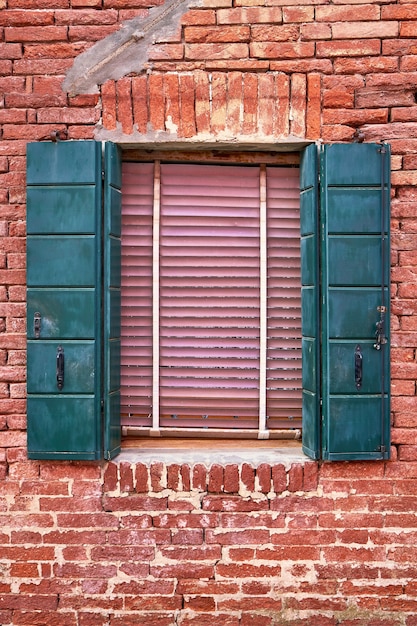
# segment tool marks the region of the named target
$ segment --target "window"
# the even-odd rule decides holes
[[[113,457],[120,449],[121,292],[120,285],[121,238],[121,152],[113,143],[106,144],[103,156],[101,144],[91,141],[29,144],[27,173],[28,393],[28,448],[30,458],[96,459]],[[329,460],[389,458],[389,357],[388,349],[389,289],[389,147],[383,144],[308,146],[300,156],[300,229],[303,450],[311,457]],[[241,277],[249,295],[242,300],[251,302],[251,293],[266,286],[267,296],[256,297],[256,333],[254,344],[267,340],[266,347],[253,348],[248,334],[238,349],[257,355],[259,379],[250,378],[245,390],[260,388],[251,413],[264,402],[264,420],[274,404],[268,372],[275,378],[273,349],[289,336],[280,337],[285,322],[271,323],[277,311],[270,261],[278,257],[268,232],[281,231],[281,219],[274,217],[275,189],[281,189],[280,168],[261,166],[238,168],[237,180],[244,181],[245,203],[255,196],[250,221],[242,215],[227,236],[236,243],[249,231],[249,239],[260,239],[252,249],[262,251],[251,259],[256,270],[253,276],[247,269],[229,289],[240,289]],[[179,198],[186,194],[188,184],[179,183],[179,165],[160,164],[161,179],[151,172],[151,189],[161,187],[161,201],[153,194],[152,220],[161,213],[160,243],[152,246],[152,267],[160,279],[159,301],[150,304],[162,314],[151,316],[153,354],[168,354],[167,376],[156,375],[155,362],[152,358],[152,397],[160,401],[162,423],[171,423],[177,397],[190,396],[189,389],[176,395],[169,391],[184,383],[182,359],[189,360],[189,353],[184,351],[173,377],[176,342],[184,347],[183,337],[171,332],[173,298],[187,304],[189,289],[180,268],[172,273],[162,246],[184,249],[182,226],[191,230],[189,251],[204,246],[198,231],[212,224],[166,223],[167,209],[175,205],[164,191],[170,179]],[[191,349],[198,332],[197,316],[190,316]],[[197,418],[204,424],[201,402],[184,420]],[[205,183],[216,178],[195,170],[193,178]],[[269,344],[266,318],[279,334]],[[250,319],[250,306],[239,310],[236,319]],[[224,257],[216,281],[221,285],[227,264]],[[223,179],[215,193],[224,196],[227,188]],[[240,394],[241,375],[235,377],[235,396]],[[230,413],[217,416],[220,422],[236,419]],[[266,236],[261,234],[262,214],[266,216]],[[280,392],[285,375],[279,374],[276,389]],[[228,388],[222,372],[220,389]],[[138,413],[138,420],[146,418],[146,409]],[[157,394],[154,388],[156,380],[162,380]],[[242,298],[236,297],[234,304],[241,306]],[[210,319],[215,306],[208,306]],[[204,202],[211,195],[203,192]]]
[[[125,163],[123,167],[122,222],[122,314],[121,416],[124,427],[142,427],[142,431],[198,429],[223,432],[238,429],[239,433],[268,435],[282,428],[301,428],[301,306],[299,194],[299,168],[257,166],[156,163]]]

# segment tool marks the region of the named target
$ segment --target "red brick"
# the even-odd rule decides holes
[[[195,86],[193,77],[185,74],[186,75],[180,75],[179,80],[180,105],[181,107],[180,132],[180,136],[185,138],[194,136],[196,132],[195,105]]]
[[[300,35],[298,26],[294,25],[279,25],[273,26],[268,24],[268,25],[253,26],[251,30],[251,42],[274,42],[278,41],[285,42],[298,40]]]
[[[60,614],[46,610],[39,613],[32,612],[28,610],[14,611],[13,616],[14,624],[17,626],[44,626],[46,622],[50,626],[76,626],[77,623],[76,618],[76,614],[71,612],[67,612]]]
[[[5,10],[3,9],[0,14],[0,26],[28,26],[30,27],[51,25],[54,24],[54,11],[35,11],[27,10],[23,11],[19,10]]]
[[[317,57],[326,57],[357,56],[377,55],[380,54],[380,40],[370,39],[368,40],[363,40],[359,43],[358,41],[351,41],[347,40],[343,41],[331,41],[327,42],[321,41],[316,43],[317,53]]]
[[[5,28],[4,33],[6,42],[40,42],[63,41],[67,41],[67,29],[63,26],[47,26],[47,25],[40,28],[35,26],[15,27],[9,27]]]
[[[377,57],[363,58],[345,57],[347,58],[335,59],[334,62],[334,71],[338,74],[366,74],[370,72],[397,72],[399,69],[399,60],[395,57]]]
[[[216,25],[216,12],[213,10],[206,10],[190,9],[182,16],[181,20],[181,24],[185,26],[208,25]]]
[[[315,11],[314,7],[310,6],[289,6],[283,8],[283,21],[289,23],[293,22],[298,23],[312,22],[315,18]]]
[[[196,129],[197,133],[204,133],[209,132],[210,128],[210,107],[209,109],[210,93],[209,80],[206,72],[195,72],[195,113]]]
[[[334,39],[362,39],[379,37],[384,38],[392,37],[393,38],[397,37],[399,28],[398,22],[392,22],[384,21],[378,22],[375,21],[371,22],[337,22],[332,25],[332,34]]]
[[[257,124],[260,131],[265,135],[272,135],[274,130],[274,121],[276,109],[275,75],[268,73],[270,74],[262,74],[258,76],[258,117]]]
[[[167,467],[167,488],[175,491],[178,490],[180,478],[180,464],[172,464]]]
[[[254,491],[255,487],[255,469],[250,465],[243,462],[241,470],[241,480],[246,489],[250,491]]]
[[[184,561],[174,565],[151,565],[150,570],[151,576],[158,578],[198,579],[213,578],[214,574],[214,568],[212,565],[202,564]]]
[[[165,121],[163,97],[163,82],[162,75],[158,74],[155,75],[151,74],[148,81],[149,113],[149,121],[154,131],[164,130],[165,126]]]
[[[184,28],[184,35],[186,43],[201,43],[205,44],[210,43],[228,43],[245,42],[249,41],[251,31],[250,30],[249,26],[224,26],[220,27],[200,26],[189,26]]]
[[[273,617],[267,616],[260,614],[252,612],[247,612],[242,615],[240,626],[252,626],[255,624],[258,626],[273,626]]]
[[[265,500],[248,500],[235,496],[220,496],[215,495],[211,496],[205,496],[203,500],[202,507],[204,511],[212,511],[212,512],[225,510],[230,511],[248,512],[249,511],[260,511],[268,509],[268,502]]]
[[[216,573],[223,578],[230,578],[235,579],[252,577],[250,578],[279,577],[281,570],[281,566],[277,564],[270,565],[264,564],[236,563],[225,564],[219,563],[216,567]]]
[[[22,47],[20,43],[0,43],[0,59],[20,59],[22,56]]]
[[[216,72],[212,76],[212,85],[211,89],[212,97],[211,128],[211,133],[218,133],[224,131],[226,126],[227,106],[227,99],[226,76],[224,73]],[[238,132],[238,129],[232,129],[233,132]]]
[[[322,553],[327,562],[337,562],[345,561],[354,563],[380,561],[384,560],[385,556],[385,549],[376,547],[372,548],[354,547],[345,547],[339,546],[337,547],[324,547]]]
[[[329,24],[322,24],[315,22],[313,23],[303,24],[300,28],[301,38],[306,41],[311,41],[331,39],[332,35],[331,28]]]
[[[179,80],[177,75],[173,74],[168,74],[164,76],[164,92],[166,115],[166,120],[165,124],[168,129],[173,128],[178,129],[180,122],[180,108],[179,85]]]
[[[116,10],[112,9],[98,11],[94,10],[74,11],[76,10],[57,10],[54,12],[55,22],[58,25],[84,25],[89,24],[98,25],[115,24],[117,21],[118,15]]]
[[[122,78],[117,83],[117,119],[120,124],[121,122],[123,134],[132,134],[133,130],[133,116],[132,103],[131,78]]]
[[[183,43],[177,44],[161,44],[152,46],[149,52],[148,57],[149,61],[172,61],[176,60],[181,61],[184,55],[183,50]]]
[[[233,513],[222,513],[220,516],[220,521],[219,525],[226,528],[239,528],[241,529],[254,527],[279,528],[283,528],[285,524],[284,516],[272,516],[269,512],[251,513],[241,513],[235,512]]]
[[[202,612],[196,612],[198,613],[185,614],[185,618],[181,620],[181,626],[211,626],[213,622],[213,615],[211,614],[204,615]],[[232,616],[228,614],[224,613],[216,612],[216,619],[219,619],[222,626],[241,626],[237,616]]]
[[[243,134],[254,134],[258,126],[257,112],[258,110],[258,82],[257,75],[249,73],[246,73],[243,77],[243,121],[242,130]]]
[[[152,491],[159,492],[163,490],[164,486],[165,475],[166,468],[162,462],[153,462],[150,466],[150,478]]]
[[[303,488],[303,466],[299,465],[292,465],[288,473],[288,490],[293,492],[296,491],[301,491]]]
[[[132,78],[132,89],[133,111],[133,119],[139,133],[145,134],[147,129],[148,115],[147,83],[147,76],[138,76]]]
[[[129,615],[124,611],[119,617],[117,613],[115,613],[111,621],[111,626],[138,626],[139,623],[148,626],[172,626],[176,617],[176,613],[162,612],[155,613],[141,612],[133,613]]]
[[[197,489],[201,491],[205,491],[207,486],[207,470],[205,466],[201,464],[197,464],[193,467],[192,476],[192,488]]]
[[[417,461],[417,445],[400,445],[398,449],[398,457],[400,461]]]
[[[270,464],[264,463],[258,466],[256,470],[256,475],[259,487],[259,490],[263,493],[268,493],[271,489],[271,480],[272,474]]]
[[[417,21],[413,20],[415,21],[411,21],[407,22],[407,21],[401,23],[400,32],[400,37],[417,37]]]
[[[304,465],[304,471],[303,486],[305,491],[314,490],[318,488],[319,468],[317,462],[309,462]]]
[[[275,127],[277,135],[280,136],[288,134],[289,130],[290,108],[290,82],[289,77],[283,74],[278,74],[276,77],[276,91],[278,99],[277,112],[275,120]]]
[[[219,9],[217,12],[217,24],[257,24],[261,23],[272,24],[276,23],[278,24],[282,22],[282,11],[281,7],[247,6],[249,7],[239,7],[228,9]]]
[[[287,489],[287,473],[284,465],[280,464],[281,465],[274,465],[272,468],[272,478],[274,491],[277,493],[281,493]]]
[[[310,42],[292,43],[288,43],[284,42],[280,43],[275,43],[271,42],[265,43],[259,43],[255,42],[250,44],[250,55],[258,58],[279,59],[297,59],[303,57],[314,57],[314,43]]]
[[[101,89],[102,99],[102,113],[103,125],[105,129],[110,130],[115,130],[117,121],[116,104],[116,85],[114,81],[109,81],[102,85]]]
[[[69,26],[68,39],[70,42],[73,41],[77,42],[82,41],[97,41],[109,35],[118,30],[119,26],[117,23],[113,25],[87,26]]]
[[[182,487],[184,491],[190,491],[191,487],[191,472],[190,467],[191,466],[183,464],[180,469],[180,473],[182,481]]]
[[[239,491],[239,470],[237,465],[226,465],[224,473],[224,491],[228,493],[235,493]]]
[[[223,59],[238,59],[247,58],[249,53],[247,44],[243,43],[231,43],[227,44],[211,43],[205,44],[186,44],[185,49],[185,59],[190,60],[203,60],[208,59],[212,60]]]
[[[221,465],[217,464],[213,464],[209,470],[208,483],[208,491],[211,493],[216,493],[223,491],[224,475],[224,469]]]

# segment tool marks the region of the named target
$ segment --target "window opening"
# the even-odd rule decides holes
[[[218,432],[267,438],[287,428],[296,431],[301,427],[301,314],[300,291],[299,194],[298,169],[289,167],[168,163],[125,163],[123,168],[122,225],[122,422],[125,432],[165,433],[207,431],[212,435]]]

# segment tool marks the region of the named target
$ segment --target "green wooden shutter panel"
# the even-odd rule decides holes
[[[389,355],[389,223],[390,173],[389,146],[372,144],[336,144],[321,147],[309,146],[301,156],[301,240],[303,359],[303,450],[310,458],[327,460],[384,459],[389,457],[390,440]],[[377,326],[382,320],[385,342],[379,345],[376,336]],[[358,370],[361,375],[359,385],[356,376]],[[317,175],[318,163],[320,170],[320,184]]]
[[[319,241],[318,200],[318,162],[317,149],[315,145],[311,145],[302,152],[300,167],[300,215],[301,249],[301,278],[302,352],[303,400],[302,411],[303,429],[302,434],[303,438],[302,443],[304,452],[311,458],[316,459],[320,457],[320,332],[319,305],[319,265],[318,261]]]
[[[114,143],[105,144],[104,165],[104,271],[104,392],[103,396],[104,408],[104,455],[106,459],[110,459],[120,452],[121,440],[120,407],[120,362],[121,333],[120,318],[121,292],[121,160],[120,150]]]
[[[97,459],[103,456],[103,436],[109,429],[102,419],[102,402],[106,384],[103,374],[103,334],[103,279],[108,273],[101,260],[105,241],[103,226],[102,153],[101,144],[93,141],[41,143],[29,144],[27,152],[27,294],[28,355],[27,376],[28,400],[28,453],[30,458],[47,459]],[[57,387],[57,352],[61,347],[64,355],[64,384],[62,390]],[[105,212],[111,214],[113,203],[117,215],[117,203],[105,202]],[[35,331],[34,320],[38,315],[40,319],[39,337]],[[112,393],[116,394],[117,376],[112,383]],[[117,268],[111,285],[117,286]],[[115,156],[113,170],[117,171],[117,160]]]
[[[382,345],[380,350],[375,349],[377,324],[381,319],[381,305],[387,309],[382,313],[387,341],[389,332],[389,255],[388,251],[389,223],[389,147],[373,144],[336,145],[323,146],[320,156],[321,180],[321,212],[322,370],[322,434],[323,458],[328,460],[377,459],[389,458],[389,358],[388,343]],[[358,387],[355,378],[355,350],[359,350],[362,376]]]

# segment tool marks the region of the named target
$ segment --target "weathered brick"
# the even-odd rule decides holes
[[[103,126],[108,130],[112,130],[116,128],[117,113],[116,112],[116,86],[114,81],[109,81],[103,85],[101,90],[102,96],[102,114]]]
[[[368,39],[360,42],[348,40],[336,41],[322,41],[316,43],[317,57],[326,57],[359,56],[377,55],[380,54],[380,41],[373,39]]]
[[[217,11],[217,24],[252,24],[265,23],[269,24],[280,23],[282,22],[282,9],[279,7],[274,7],[248,6],[248,7],[228,9],[221,9]]]
[[[298,26],[294,25],[289,26],[283,25],[260,25],[256,26],[253,26],[251,30],[251,41],[268,42],[268,41],[273,42],[280,41],[284,42],[291,41],[297,41],[300,35]]]
[[[292,43],[283,42],[277,43],[272,42],[262,43],[255,42],[250,44],[250,55],[258,58],[281,59],[297,59],[303,57],[310,57],[314,56],[314,43],[310,42]]]
[[[139,133],[145,133],[147,128],[148,116],[147,82],[146,76],[132,77],[132,89],[133,111],[133,121]]]
[[[122,126],[122,131],[126,134],[131,134],[133,130],[133,116],[132,103],[131,80],[130,78],[123,78],[117,82],[117,118]]]
[[[357,4],[354,6],[344,3],[340,5],[327,5],[317,6],[315,9],[315,16],[317,21],[334,22],[349,22],[361,20],[379,20],[380,12],[379,6],[374,4]]]
[[[40,42],[63,41],[67,41],[67,29],[63,26],[50,26],[46,25],[41,28],[35,26],[13,27],[11,26],[4,29],[5,42],[16,42],[20,43],[25,42]]]
[[[199,44],[186,44],[185,49],[185,59],[190,60],[203,60],[208,59],[212,60],[217,59],[240,59],[248,57],[248,46],[244,43],[227,43],[223,44],[215,43],[203,43]]]
[[[186,138],[195,135],[196,130],[195,109],[195,86],[193,77],[185,74],[180,76],[179,83],[179,90],[181,111],[180,126],[180,135]]]
[[[240,42],[246,42],[249,40],[250,30],[248,26],[211,27],[207,26],[189,26],[184,29],[184,33],[185,41],[189,43],[217,43]]]
[[[58,9],[54,13],[54,17],[56,25],[87,25],[85,24],[102,25],[115,24],[117,21],[118,15],[116,10],[112,9],[103,10],[99,11],[95,10],[87,10],[79,11]]]

